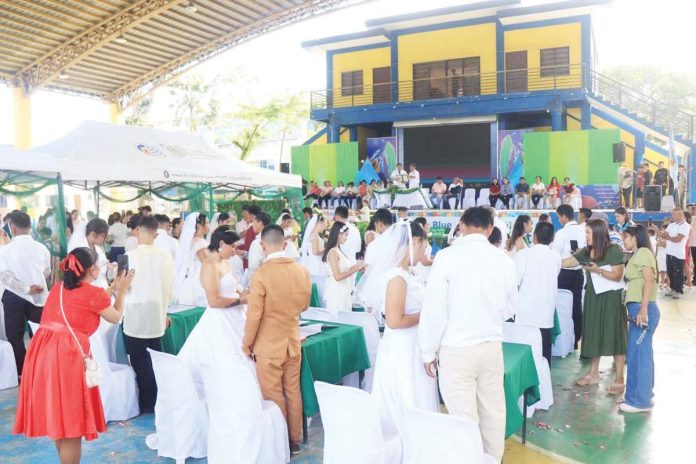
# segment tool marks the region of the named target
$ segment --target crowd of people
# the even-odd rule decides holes
[[[438,387],[449,413],[477,419],[486,452],[499,462],[504,452],[505,416],[502,345],[504,321],[538,328],[545,360],[551,366],[551,336],[558,289],[571,291],[575,349],[591,361],[588,372],[576,381],[580,387],[599,383],[599,358],[612,355],[615,375],[608,393],[625,396],[618,409],[628,414],[652,409],[652,338],[661,316],[655,298],[662,282],[677,299],[695,278],[691,269],[696,253],[695,204],[686,212],[677,207],[663,226],[633,224],[624,208],[616,209],[616,225],[610,230],[605,216],[584,208],[576,212],[570,204],[557,204],[556,213],[562,227],[556,232],[548,217],[520,215],[510,231],[491,207],[468,207],[450,235],[449,245],[432,256],[427,219],[409,220],[407,211],[375,210],[363,236],[356,225],[361,216],[340,203],[330,217],[308,206],[300,219],[285,209],[276,220],[253,203],[242,207],[239,221],[234,215],[191,213],[181,219],[153,213],[151,207],[83,221],[73,217],[67,256],[58,264],[63,278],[51,281],[51,250],[32,234],[32,219],[23,211],[13,211],[3,219],[8,240],[0,250],[0,278],[5,289],[2,297],[6,335],[13,348],[21,382],[14,433],[54,438],[61,462],[79,462],[82,436],[90,441],[106,429],[99,391],[89,385],[89,338],[98,328],[100,319],[122,324],[127,353],[136,376],[141,413],[153,413],[158,391],[149,350],[161,351],[170,304],[208,307],[178,355],[189,364],[195,378],[201,363],[234,362],[251,370],[263,397],[277,404],[287,421],[290,451],[299,452],[302,432],[299,317],[309,304],[312,284],[317,285],[325,310],[336,313],[361,305],[385,327],[377,355],[372,393],[376,398],[386,428],[403,434],[402,412],[411,407],[439,412]],[[27,352],[23,336],[27,320],[41,324]],[[503,178],[498,197],[505,205],[516,193]],[[533,184],[519,193],[541,196],[552,192],[546,187],[535,189]],[[554,196],[564,189],[552,180]]]

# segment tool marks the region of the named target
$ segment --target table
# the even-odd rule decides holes
[[[528,345],[502,342],[504,361],[504,384],[506,408],[506,438],[511,435],[522,427],[522,442],[526,443],[526,414],[527,406],[533,404],[539,400],[540,394],[538,387],[539,383],[531,347]],[[522,413],[520,411],[518,401],[520,396],[524,397]]]
[[[166,316],[171,320],[171,323],[165,332],[161,340],[162,346],[162,351],[176,356],[183,346],[186,340],[204,313],[206,308],[202,307],[196,307],[176,313],[170,313]]]
[[[362,327],[331,322],[307,321],[311,323],[321,323],[335,327],[324,328],[321,333],[309,337],[302,342],[301,389],[303,404],[303,434],[306,443],[307,438],[306,417],[311,417],[319,412],[319,406],[314,387],[314,381],[321,381],[334,384],[340,384],[344,376],[357,371],[363,371],[371,367],[364,335]]]
[[[310,302],[309,306],[318,308],[322,307],[321,299],[318,290],[316,283],[312,283],[311,292]]]

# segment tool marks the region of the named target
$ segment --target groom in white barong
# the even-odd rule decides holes
[[[435,377],[438,365],[440,391],[450,414],[470,418],[479,424],[485,452],[500,462],[504,453],[506,414],[503,382],[504,370],[502,346],[503,322],[515,313],[517,298],[517,286],[514,262],[502,251],[489,244],[487,238],[493,230],[493,216],[487,207],[468,208],[461,219],[465,235],[437,254],[433,264],[420,317],[419,339],[425,370],[431,377]]]

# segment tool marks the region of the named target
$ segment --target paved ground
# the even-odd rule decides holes
[[[601,364],[603,374],[600,386],[578,388],[573,383],[587,368],[574,354],[565,359],[555,359],[552,370],[555,404],[549,411],[538,411],[528,424],[528,446],[521,445],[515,436],[508,440],[505,464],[548,464],[561,462],[650,464],[693,462],[693,451],[688,444],[693,434],[688,421],[694,413],[693,389],[696,384],[696,289],[680,301],[661,298],[659,302],[663,317],[655,339],[656,370],[655,409],[651,414],[627,416],[616,412],[616,398],[606,394],[605,387],[611,383],[611,361],[608,357]],[[133,464],[167,462],[172,460],[160,459],[144,443],[145,436],[154,431],[154,417],[148,414],[126,422],[110,423],[108,432],[95,441],[84,444],[83,463]],[[16,389],[0,391],[0,462],[10,464],[57,463],[52,442],[45,439],[27,439],[10,435],[15,412]],[[293,459],[293,463],[313,464],[322,462],[323,431],[318,417],[310,425],[310,441],[302,453]],[[551,426],[552,430],[543,430],[533,425],[538,420]],[[186,461],[204,464],[206,459]]]

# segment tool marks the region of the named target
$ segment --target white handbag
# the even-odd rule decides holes
[[[87,356],[84,352],[78,339],[75,334],[66,317],[63,306],[63,283],[61,283],[60,296],[59,295],[60,303],[60,307],[63,318],[66,325],[74,339],[82,356],[85,367],[85,381],[87,388],[92,388],[98,386],[101,379],[101,375],[98,363],[92,358],[91,353]]]

